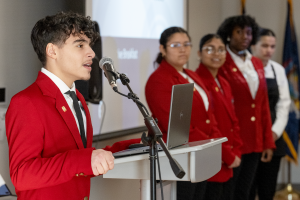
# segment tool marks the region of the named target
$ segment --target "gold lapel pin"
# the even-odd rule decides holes
[[[62,110],[65,112],[68,110],[64,107],[66,106],[62,106]]]

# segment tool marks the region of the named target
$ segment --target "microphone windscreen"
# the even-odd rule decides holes
[[[103,69],[103,65],[106,63],[108,63],[112,65],[113,65],[113,62],[111,58],[107,57],[104,56],[100,61],[99,64],[100,68]]]

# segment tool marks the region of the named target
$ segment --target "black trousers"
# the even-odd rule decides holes
[[[205,194],[204,200],[230,200],[231,198],[231,194],[233,183],[233,178],[232,178],[226,182],[221,183],[219,182],[207,182]]]
[[[249,153],[251,154],[246,154],[242,155],[240,168],[233,172],[236,172],[237,176],[233,177],[236,178],[234,185],[236,185],[235,186],[233,190],[233,199],[236,200],[249,200],[250,191],[252,186],[260,158],[261,154],[259,153]]]
[[[177,181],[177,200],[202,200],[204,199],[204,195],[206,188],[207,181],[205,181],[197,183],[192,183],[189,181]]]
[[[254,200],[257,192],[258,195],[260,200],[273,200],[274,195],[276,190],[277,179],[280,166],[280,163],[282,156],[273,156],[271,162],[266,163],[260,161],[258,167],[254,182],[253,183],[250,194],[250,200]]]

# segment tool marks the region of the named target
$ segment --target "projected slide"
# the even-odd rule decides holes
[[[126,74],[130,80],[130,85],[132,89],[138,96],[142,102],[146,105],[144,89],[148,78],[154,70],[153,63],[159,51],[159,41],[160,35],[164,29],[173,26],[185,27],[185,0],[92,0],[92,19],[99,22],[103,45],[103,55],[112,58],[115,67],[118,72]],[[90,105],[94,134],[98,134],[101,126],[101,134],[135,128],[144,126],[143,117],[135,104],[130,100],[115,93],[108,84],[107,79],[103,76],[103,99],[106,109],[103,124],[101,125],[101,118],[103,115],[103,106]],[[128,94],[127,88],[118,81],[118,87],[120,92]]]

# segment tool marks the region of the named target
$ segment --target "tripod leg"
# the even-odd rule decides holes
[[[152,140],[152,144],[150,148],[149,154],[150,164],[150,179],[151,195],[151,200],[156,200],[156,157],[155,146],[156,148],[155,142],[156,141]]]

